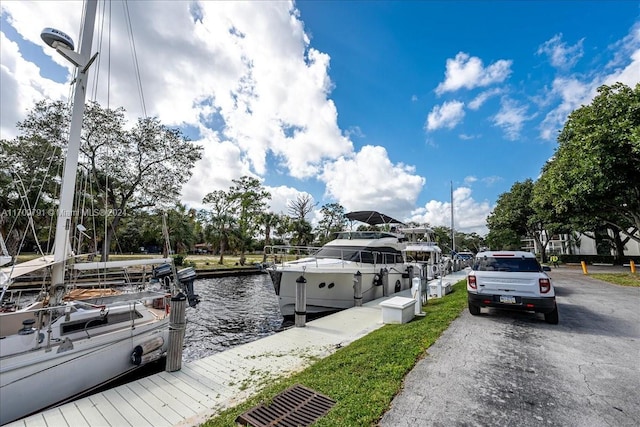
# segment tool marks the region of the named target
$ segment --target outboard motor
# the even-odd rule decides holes
[[[153,277],[158,279],[169,276],[172,272],[172,269],[170,264],[169,263],[165,263],[158,266],[153,269]]]
[[[195,294],[193,285],[196,277],[196,273],[193,267],[188,267],[178,271],[177,276],[178,280],[184,288],[188,301],[190,307],[194,307],[200,302],[199,295]]]

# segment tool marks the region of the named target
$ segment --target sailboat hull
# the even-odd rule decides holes
[[[0,425],[16,420],[43,409],[69,400],[75,396],[102,385],[138,368],[131,359],[136,347],[151,342],[161,343],[159,347],[154,350],[154,354],[159,356],[166,353],[169,331],[168,318],[137,324],[132,328],[122,328],[90,337],[76,338],[67,340],[61,340],[55,345],[47,346],[44,334],[17,335],[1,338],[0,345],[9,344],[8,340],[22,340],[26,347],[35,348],[38,340],[42,340],[40,348],[1,357],[0,369]]]

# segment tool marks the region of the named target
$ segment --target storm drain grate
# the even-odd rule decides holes
[[[310,425],[323,416],[335,405],[335,401],[304,386],[297,384],[279,394],[274,398],[272,403],[268,406],[262,405],[257,406],[238,416],[236,423],[258,427],[276,426],[281,427],[302,427]]]

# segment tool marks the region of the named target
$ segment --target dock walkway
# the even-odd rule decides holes
[[[72,427],[86,426],[91,427],[193,426],[204,422],[227,408],[235,406],[252,396],[275,379],[303,370],[317,360],[333,353],[338,349],[383,326],[380,304],[385,298],[377,300],[308,322],[304,328],[291,328],[243,345],[194,361],[182,364],[182,370],[174,372],[163,372],[92,395],[19,420],[6,425],[13,427],[67,426]],[[446,276],[444,280],[452,284],[464,278],[466,271],[460,271]],[[43,386],[55,387],[55,383]]]

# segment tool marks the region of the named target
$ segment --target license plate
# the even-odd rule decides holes
[[[514,296],[500,296],[500,303],[511,304],[515,304],[516,302],[516,300]]]

